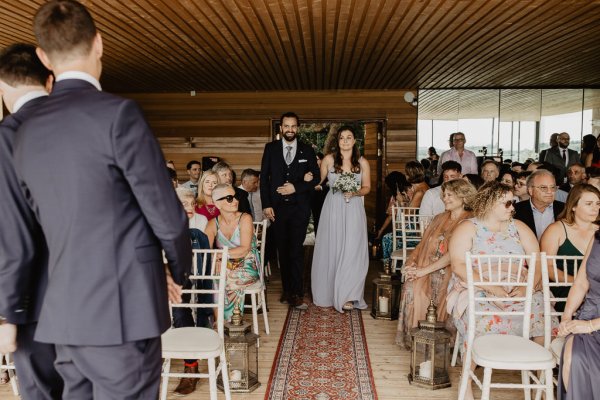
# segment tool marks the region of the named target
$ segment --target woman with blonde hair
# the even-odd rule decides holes
[[[418,325],[418,321],[425,319],[429,300],[433,299],[438,308],[438,321],[446,321],[447,315],[445,304],[447,289],[451,274],[448,267],[450,263],[450,255],[448,251],[448,243],[454,230],[461,221],[471,217],[471,212],[467,210],[477,193],[475,187],[463,179],[458,179],[442,183],[442,198],[446,211],[436,216],[425,231],[422,239],[408,259],[403,271],[406,281],[403,287],[400,305],[400,313],[396,340],[397,344],[410,348],[410,330]]]
[[[200,180],[200,183],[198,189],[198,195],[196,209],[197,213],[205,216],[209,221],[218,216],[219,214],[219,209],[215,204],[212,197],[212,191],[219,182],[219,178],[217,172],[210,170],[204,172]]]
[[[600,209],[600,191],[592,185],[584,184],[577,184],[570,191],[565,206],[557,221],[548,226],[541,238],[540,242],[542,251],[549,255],[583,256],[598,227],[597,222]],[[549,267],[548,273],[551,281],[565,282],[565,273],[569,275],[566,278],[568,282],[573,282],[574,266],[573,260],[565,263],[557,262],[557,277],[554,273],[554,268]],[[551,290],[556,297],[567,298],[570,287],[552,287]],[[565,306],[564,302],[558,302],[555,306],[556,311],[563,311]]]

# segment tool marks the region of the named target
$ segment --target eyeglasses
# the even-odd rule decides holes
[[[228,204],[229,203],[232,203],[234,199],[237,200],[239,200],[237,194],[235,195],[229,195],[222,197],[218,199],[215,200],[217,201],[226,200]]]
[[[466,140],[464,138],[460,138],[458,139],[453,139],[453,142],[462,142]]]
[[[500,203],[504,205],[506,209],[508,209],[512,206],[514,206],[514,204],[512,200],[507,200],[506,202],[502,203]]]
[[[552,192],[556,192],[558,188],[556,187],[558,186],[547,186],[543,185],[541,186],[534,186],[532,187],[536,188],[545,193]]]

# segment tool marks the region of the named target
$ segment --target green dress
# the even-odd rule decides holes
[[[559,247],[557,251],[557,256],[583,256],[583,254],[573,245],[568,236],[565,224],[561,221],[562,224],[565,231],[565,240]],[[574,275],[574,260],[568,260],[564,262],[558,259],[556,264],[558,269],[572,276]],[[560,286],[562,287],[551,287],[551,291],[555,297],[562,298],[567,298],[571,287]],[[558,302],[553,306],[557,312],[563,312],[566,304],[565,302]]]

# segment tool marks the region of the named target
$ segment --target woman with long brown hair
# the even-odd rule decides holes
[[[319,229],[317,233],[311,273],[313,301],[319,307],[333,307],[340,312],[354,308],[365,309],[367,305],[364,300],[364,285],[369,264],[367,244],[367,226],[363,197],[370,192],[370,170],[368,161],[360,155],[356,142],[355,130],[349,126],[342,126],[337,132],[337,148],[335,152],[326,156],[322,161],[320,171],[322,184],[328,178],[330,190],[326,197],[320,218]],[[341,185],[341,181],[348,184]]]

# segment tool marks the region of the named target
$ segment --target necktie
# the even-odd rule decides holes
[[[566,149],[563,149],[562,152],[563,152],[562,157],[564,163],[566,163]]]
[[[286,150],[287,150],[285,158],[285,160],[288,165],[291,164],[292,160],[291,149],[292,151],[292,146],[286,146]]]
[[[253,219],[254,221],[255,215],[254,211],[253,198],[253,192],[249,192],[249,200],[250,208]]]

